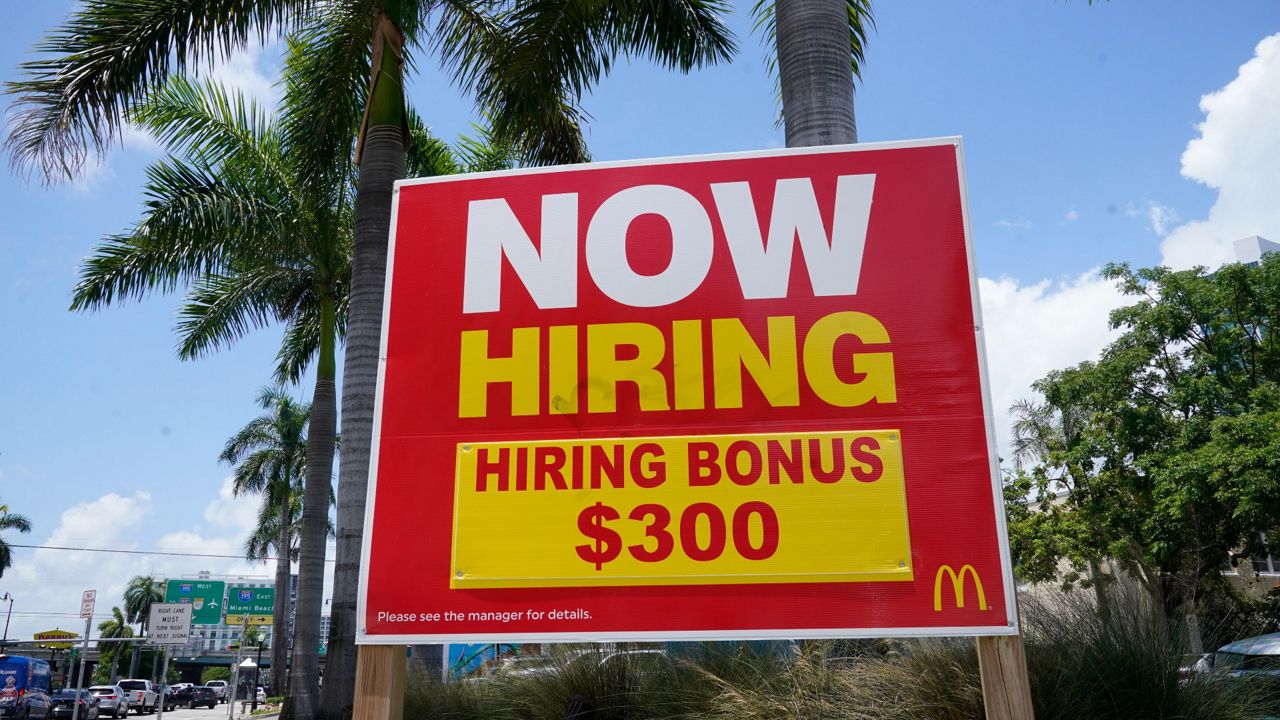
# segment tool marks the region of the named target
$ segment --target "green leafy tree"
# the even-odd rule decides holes
[[[98,670],[107,669],[106,677],[101,681],[105,682],[119,677],[119,663],[128,653],[128,648],[135,643],[108,642],[114,639],[133,638],[133,630],[119,606],[112,607],[112,616],[98,625],[99,635],[101,639],[98,644],[100,658]],[[98,677],[95,672],[95,683]]]
[[[1011,542],[1020,575],[1029,580],[1061,579],[1067,585],[1086,584],[1101,576],[1098,566],[1105,561],[1135,577],[1172,619],[1183,614],[1194,621],[1198,596],[1221,581],[1221,569],[1256,547],[1261,532],[1275,528],[1280,514],[1280,339],[1276,324],[1280,303],[1280,255],[1268,255],[1259,266],[1232,264],[1210,274],[1202,268],[1185,271],[1108,266],[1104,274],[1136,303],[1112,312],[1111,324],[1122,333],[1095,361],[1051,373],[1035,385],[1044,400],[1015,405],[1014,449],[1021,466],[1005,490]],[[1060,578],[1058,566],[1064,562],[1073,570]]]
[[[32,527],[29,519],[22,515],[10,512],[8,505],[0,504],[0,532],[8,530],[14,530],[24,534],[30,532]],[[12,555],[10,545],[0,535],[0,578],[2,578],[5,570],[12,566]]]
[[[206,685],[209,681],[216,680],[221,680],[229,682],[231,679],[231,673],[229,669],[225,667],[209,667],[203,669],[201,675],[201,683]]]
[[[295,401],[279,388],[268,387],[259,392],[258,403],[267,413],[252,420],[228,440],[220,457],[221,461],[234,465],[233,491],[236,495],[254,494],[263,496],[257,524],[246,543],[245,552],[250,559],[265,560],[274,552],[276,562],[275,603],[273,610],[273,625],[283,640],[287,634],[291,560],[296,557],[295,542],[300,535],[303,481],[307,459],[307,427],[310,415],[310,406]],[[271,656],[272,667],[282,669],[286,667],[288,641],[276,643]],[[282,694],[285,672],[272,673],[271,694]]]
[[[491,119],[496,135],[530,162],[579,162],[587,159],[579,100],[621,55],[644,56],[681,70],[729,58],[734,43],[721,18],[726,9],[720,0],[685,0],[681,2],[596,3],[537,0],[497,3],[457,0],[347,0],[318,4],[302,0],[238,0],[234,2],[198,2],[191,0],[88,0],[38,48],[48,56],[23,64],[24,78],[7,86],[17,96],[7,147],[18,170],[40,169],[47,180],[75,175],[90,152],[102,152],[117,138],[131,110],[178,68],[242,48],[252,38],[284,31],[311,49],[289,71],[296,105],[320,109],[286,122],[281,143],[295,148],[304,187],[330,188],[357,135],[358,186],[354,204],[354,244],[342,418],[347,450],[342,457],[338,498],[338,553],[323,705],[317,702],[316,655],[295,658],[291,682],[304,684],[284,713],[309,718],[322,710],[343,718],[350,714],[354,676],[354,612],[366,488],[392,186],[405,172],[408,115],[405,105],[405,67],[414,67],[413,51],[433,50],[447,75],[475,97]],[[318,621],[321,586],[301,569],[297,603],[299,644]],[[300,566],[323,565],[323,545],[304,535]],[[333,435],[311,429],[311,442],[327,446]],[[329,475],[328,465],[311,461],[308,472]],[[313,402],[313,414],[321,415],[323,402]]]
[[[145,636],[149,619],[150,607],[154,603],[163,601],[164,595],[160,585],[155,579],[149,576],[141,575],[131,578],[126,587],[124,594],[124,610],[128,623],[140,623],[141,635]],[[129,677],[137,679],[140,665],[141,644],[134,642],[132,647],[129,671]]]

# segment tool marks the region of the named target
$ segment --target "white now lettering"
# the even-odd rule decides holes
[[[787,297],[795,245],[798,241],[815,296],[855,295],[858,289],[873,196],[874,174],[838,176],[829,234],[810,178],[789,178],[776,181],[767,231],[762,231],[748,182],[716,183],[710,188],[742,293],[746,300]],[[595,210],[585,233],[585,262],[592,280],[601,292],[619,303],[634,307],[656,307],[678,302],[693,293],[704,281],[712,263],[715,244],[711,213],[690,192],[668,185],[644,185],[624,189],[609,197]],[[504,257],[536,305],[542,309],[577,307],[578,194],[565,192],[542,197],[541,234],[536,245],[505,199],[474,200],[469,203],[465,258],[463,313],[496,312],[501,306],[501,278]],[[627,256],[627,233],[632,221],[645,214],[659,215],[670,226],[672,253],[668,266],[653,276],[635,272]]]
[[[811,180],[807,178],[779,179],[776,184],[766,243],[763,238],[748,182],[712,184],[711,188],[743,294],[746,299],[782,298],[788,295],[794,241],[798,237],[813,291],[816,296],[854,295],[857,291],[874,187],[875,175],[854,175],[838,177],[833,221],[830,236],[824,226]]]

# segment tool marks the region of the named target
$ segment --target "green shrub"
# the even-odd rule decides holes
[[[582,647],[558,647],[550,666],[521,674],[497,671],[489,678],[442,684],[436,679],[411,674],[404,716],[409,720],[562,720],[576,697],[592,706],[591,720],[962,720],[984,718],[977,659],[972,639],[903,640],[776,643],[769,647],[720,643],[703,645],[679,658],[640,653],[616,655]],[[1023,603],[1024,630],[1037,720],[1260,720],[1274,715],[1278,697],[1267,687],[1214,675],[1184,677],[1179,669],[1184,656],[1178,628],[1171,630],[1144,593],[1112,591],[1109,613],[1100,616],[1087,593],[1059,593]]]

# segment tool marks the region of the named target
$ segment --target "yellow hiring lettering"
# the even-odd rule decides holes
[[[837,340],[848,334],[867,344],[888,344],[890,339],[887,331],[879,321],[865,313],[846,311],[827,315],[813,324],[805,338],[803,351],[805,374],[811,388],[825,402],[838,407],[855,407],[874,400],[880,403],[896,403],[896,385],[892,353],[853,353],[852,360],[854,372],[865,374],[865,378],[855,383],[846,383],[837,374],[833,357]]]
[[[943,564],[938,570],[935,577],[934,594],[934,610],[940,612],[942,608],[942,582],[945,574],[950,579],[957,608],[965,608],[965,597],[964,578],[969,574],[973,578],[978,600],[978,606],[980,610],[988,610],[982,583],[976,570],[969,564],[963,565],[957,574],[949,565]]]
[[[617,397],[616,392],[619,383],[632,382],[638,389],[640,409],[644,411],[669,410],[666,379],[657,367],[665,355],[665,340],[661,331],[654,326],[644,323],[612,323],[587,325],[588,413],[616,412]],[[627,360],[618,359],[618,346],[635,347],[635,357]]]
[[[485,417],[487,413],[487,391],[490,384],[508,383],[511,387],[511,416],[535,415],[539,413],[539,393],[540,329],[535,327],[513,329],[511,342],[512,352],[510,357],[489,357],[489,334],[487,330],[464,331],[461,335],[459,397],[459,417]]]
[[[553,326],[549,328],[548,403],[550,414],[574,414],[578,412],[578,327],[570,324],[565,326]]]
[[[640,322],[514,328],[510,332],[510,355],[492,356],[490,330],[461,331],[458,409],[460,418],[488,417],[488,392],[491,385],[510,386],[510,410],[495,408],[497,414],[516,416],[618,412],[618,385],[635,385],[637,405],[644,412],[705,409],[708,402],[716,409],[742,409],[746,375],[771,407],[794,407],[800,405],[801,374],[818,399],[836,408],[897,401],[893,353],[862,350],[890,344],[889,334],[878,320],[864,313],[843,310],[818,319],[806,332],[792,315],[767,317],[764,345],[736,318],[672,320],[669,337],[661,327]],[[581,334],[585,330],[585,352]]]
[[[768,346],[768,358],[764,354],[738,318],[715,319],[711,320],[713,367],[714,399],[716,408],[739,408],[743,407],[742,386],[742,371],[749,373],[762,393],[774,407],[799,405],[797,354],[795,318],[790,315],[767,318]]]

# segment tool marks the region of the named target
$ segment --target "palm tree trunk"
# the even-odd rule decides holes
[[[337,550],[330,632],[322,699],[322,716],[328,720],[347,720],[351,717],[355,679],[356,657],[355,646],[356,608],[379,352],[393,185],[405,175],[403,73],[394,53],[384,51],[380,78],[371,97],[368,125],[363,142],[355,208],[354,246],[345,357],[342,408],[342,452],[340,458],[336,524]],[[398,3],[383,2],[384,9],[392,19],[400,17]]]
[[[787,147],[795,147],[857,143],[848,7],[846,0],[776,0],[777,55]]]
[[[289,642],[288,611],[290,600],[290,562],[292,514],[291,501],[291,480],[287,468],[281,486],[281,497],[279,498],[280,528],[279,536],[276,542],[277,562],[275,586],[275,605],[273,609],[273,623],[271,653],[271,680],[269,686],[269,694],[275,696],[284,694]]]
[[[324,298],[321,304],[321,340],[316,381],[308,430],[307,473],[304,489],[300,544],[299,577],[296,602],[291,668],[289,674],[289,694],[281,715],[282,720],[313,720],[319,709],[318,655],[320,615],[322,603],[325,553],[336,428],[335,353],[335,308],[332,298]]]

